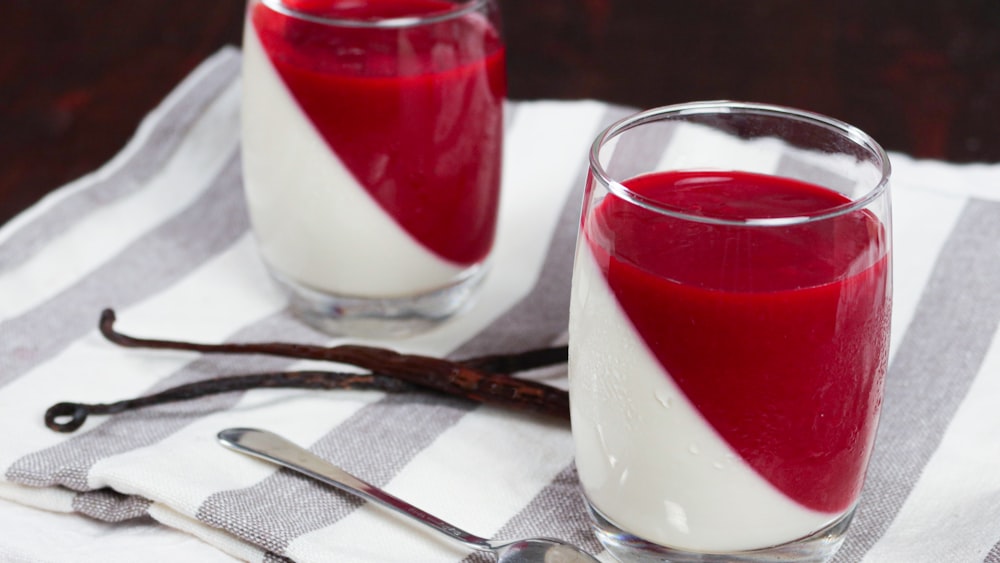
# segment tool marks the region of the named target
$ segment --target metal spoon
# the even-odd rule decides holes
[[[534,538],[506,541],[485,539],[464,531],[360,479],[278,435],[264,430],[245,428],[231,428],[220,432],[217,437],[223,445],[240,452],[286,467],[327,484],[384,506],[398,513],[411,518],[475,550],[494,553],[500,563],[599,563],[597,559],[579,548],[556,539]]]

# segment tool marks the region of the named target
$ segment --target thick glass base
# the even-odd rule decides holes
[[[820,563],[830,560],[840,547],[855,511],[853,507],[842,516],[824,528],[807,536],[787,543],[754,550],[725,552],[695,552],[654,544],[630,534],[618,527],[595,508],[588,501],[587,505],[594,524],[596,537],[616,559],[625,562],[645,563],[664,562],[680,563],[697,562],[741,562],[745,563],[810,562]]]
[[[425,293],[398,297],[385,298],[339,295],[322,292],[302,285],[270,268],[270,274],[289,297],[290,309],[299,319],[322,332],[336,336],[347,336],[377,338],[402,338],[430,330],[457,313],[469,304],[484,278],[487,270],[486,265],[480,264],[467,270],[451,284]]]

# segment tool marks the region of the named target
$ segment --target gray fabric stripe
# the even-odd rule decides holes
[[[138,518],[148,517],[148,509],[152,502],[141,497],[121,494],[108,489],[102,489],[75,496],[72,505],[74,510],[81,513],[97,519],[109,522],[121,522]]]
[[[523,350],[540,344],[528,334],[518,333],[526,326],[544,325],[545,342],[552,342],[567,330],[573,259],[585,184],[589,169],[586,160],[568,201],[574,204],[565,206],[537,289],[493,326],[507,326],[513,343],[496,352]],[[603,550],[592,533],[574,467],[572,463],[558,475],[516,516],[496,534],[499,539],[542,535],[564,539],[598,552]],[[614,168],[608,172],[617,178],[626,178],[649,171],[659,160],[670,138],[642,138],[629,136],[621,140],[612,160]],[[610,106],[602,119],[601,129],[635,112],[633,108]],[[466,562],[489,560],[481,554],[471,554]]]
[[[609,162],[605,163],[605,169],[611,177],[619,181],[624,181],[639,175],[655,171],[658,163],[672,140],[674,132],[674,124],[652,122],[641,128],[632,129],[620,136],[617,146]],[[627,110],[622,113],[621,117],[628,115],[633,110]]]
[[[470,409],[471,405],[456,399],[416,394],[391,395],[362,409],[310,447],[312,451],[379,486],[383,486],[409,461]],[[199,509],[196,516],[199,520],[228,531],[269,551],[283,553],[291,541],[297,537],[340,520],[361,504],[359,500],[286,470],[282,470],[249,488],[223,492],[210,496]]]
[[[473,408],[472,404],[454,399],[406,394],[389,396],[363,408],[310,447],[312,451],[343,466],[376,485],[384,485],[416,455]],[[328,490],[288,471],[280,471],[252,487],[218,493],[205,500],[197,515],[198,519],[219,527],[275,553],[283,553],[290,542],[299,536],[337,522],[360,504],[354,499]],[[547,255],[547,261],[532,291],[509,311],[453,353],[453,357],[502,352],[539,346],[551,341],[565,331],[568,312],[568,295],[580,191],[574,188],[567,200]],[[624,110],[609,110],[603,122],[607,122]],[[276,518],[281,513],[295,518]],[[582,175],[574,181],[582,186]],[[310,503],[302,503],[302,498],[310,498]]]
[[[53,298],[20,316],[0,322],[0,386],[6,385],[40,363],[51,358],[80,337],[95,328],[100,311],[106,307],[124,308],[164,289],[184,277],[192,269],[234,243],[248,228],[243,195],[240,186],[239,155],[235,152],[207,189],[195,202],[155,229],[134,241],[116,256]]]
[[[88,425],[100,425],[49,448],[32,453],[18,460],[7,469],[6,478],[10,481],[30,486],[48,486],[59,485],[78,491],[88,491],[88,474],[92,466],[101,459],[153,444],[169,436],[202,416],[230,407],[244,395],[236,392],[205,397],[196,401],[173,403],[119,414],[109,418],[95,417]],[[159,382],[143,394],[151,393],[179,385],[223,375],[286,369],[294,360],[261,356],[216,356],[204,355],[191,362],[175,373]],[[280,339],[310,344],[322,344],[326,339],[292,318],[288,312],[281,312],[243,328],[232,336],[229,341],[260,341]]]
[[[568,316],[573,260],[584,187],[588,172],[588,162],[585,155],[581,155],[582,161],[580,171],[573,181],[573,187],[562,210],[554,231],[539,278],[529,294],[487,328],[457,349],[451,356],[460,357],[521,351],[549,345],[566,332],[568,325]],[[599,131],[633,111],[622,107],[612,106],[607,108],[599,123]]]
[[[855,187],[855,182],[847,177],[830,170],[805,161],[793,155],[785,153],[780,157],[775,174],[801,180],[846,194],[852,194]]]
[[[983,563],[1000,563],[1000,542],[996,543],[985,558]]]
[[[180,429],[199,416],[225,408],[235,403],[242,394],[233,393],[206,398],[192,403],[180,403],[117,415],[92,431],[78,435],[52,448],[33,453],[17,461],[8,469],[7,478],[11,481],[34,486],[62,485],[75,490],[83,491],[87,490],[87,476],[90,469],[100,459],[159,441]],[[147,393],[225,373],[284,369],[292,361],[273,358],[219,357],[205,356],[191,363],[180,371],[149,389]],[[320,343],[326,339],[283,314],[275,318],[267,319],[249,326],[238,332],[231,340],[236,341],[279,339],[299,342]],[[181,243],[174,248],[190,248],[192,245]],[[197,232],[195,228],[183,228],[183,232]],[[130,266],[136,266],[129,260],[123,261]],[[95,512],[92,516],[99,518],[101,513]],[[141,428],[142,432],[135,432],[134,428]],[[119,276],[102,276],[114,279]],[[198,207],[200,201],[191,207]]]
[[[885,398],[879,432],[858,511],[851,529],[836,561],[859,561],[886,531],[919,477],[925,465],[938,446],[945,430],[979,370],[1000,319],[1000,220],[1000,203],[970,200],[943,248],[886,379]],[[904,278],[894,283],[908,283]]]
[[[551,537],[562,539],[595,553],[600,553],[604,549],[592,533],[586,513],[586,507],[580,491],[575,465],[571,464],[562,471],[517,515],[498,531],[495,537],[499,539],[511,539],[538,536]],[[480,553],[475,553],[462,560],[466,563],[493,561],[493,559]]]
[[[238,76],[240,57],[236,51],[223,51],[216,55],[219,59],[204,64],[212,64],[212,73],[198,77],[197,85],[189,89],[163,116],[138,149],[108,177],[97,180],[86,189],[67,196],[34,220],[22,227],[0,246],[0,273],[11,270],[35,254],[47,243],[102,206],[138,190],[159,170],[184,139],[188,131],[206,109]]]

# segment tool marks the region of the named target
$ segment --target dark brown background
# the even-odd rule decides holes
[[[594,98],[643,108],[698,99],[739,99],[784,104],[825,113],[863,128],[890,150],[959,162],[1000,160],[1000,0],[845,0],[822,2],[796,0],[501,0],[509,47],[510,98]],[[58,186],[100,166],[124,146],[141,119],[197,64],[224,44],[239,44],[244,0],[3,0],[0,19],[0,224]]]

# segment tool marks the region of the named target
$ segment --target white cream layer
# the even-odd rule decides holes
[[[794,540],[824,527],[839,515],[813,511],[788,498],[757,473],[709,425],[664,370],[637,333],[613,295],[588,246],[581,242],[577,251],[570,315],[570,361],[569,366],[572,424],[578,472],[583,488],[593,505],[621,528],[653,543],[695,551],[731,551],[766,547]]]
[[[354,178],[300,108],[268,58],[251,23],[244,30],[243,69],[242,153],[245,189],[251,221],[264,259],[286,277],[317,290],[349,296],[394,297],[421,293],[446,286],[466,269],[434,255],[398,225]]]

